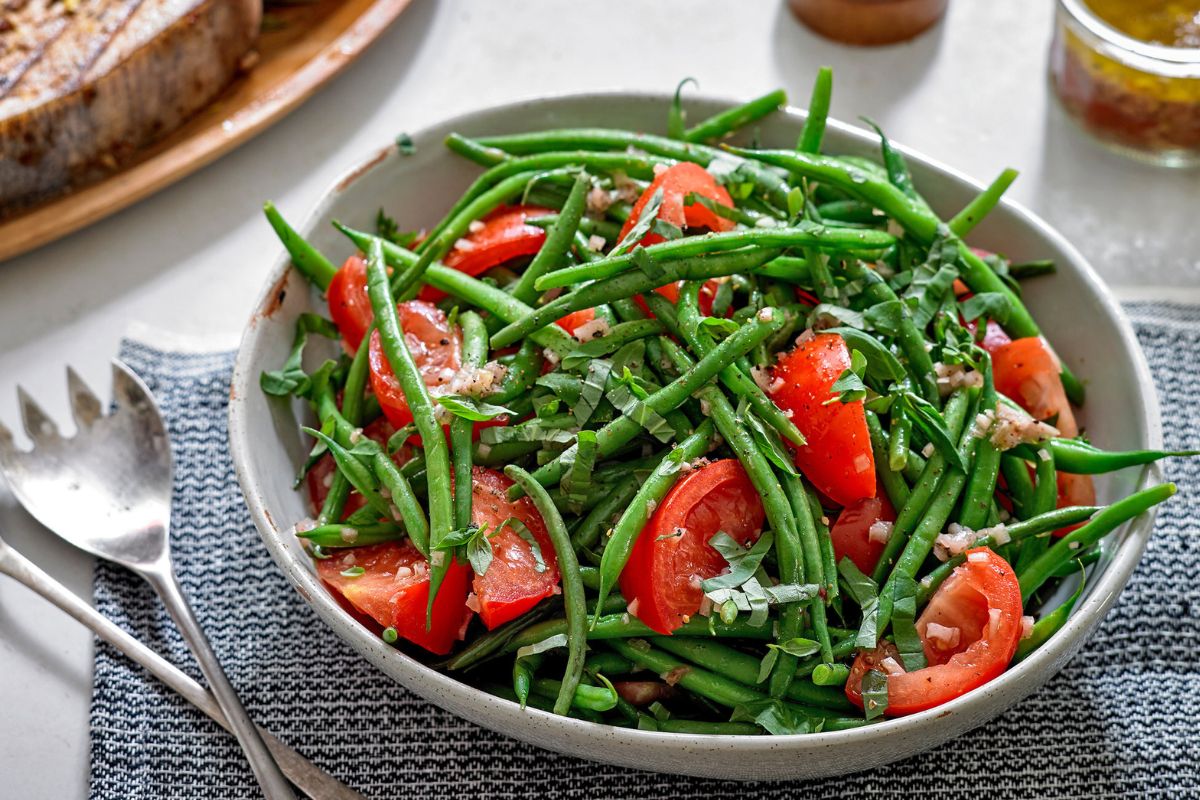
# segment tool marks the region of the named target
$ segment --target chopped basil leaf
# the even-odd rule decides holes
[[[475,422],[490,421],[502,416],[515,416],[515,412],[504,406],[491,404],[476,398],[464,395],[444,395],[437,398],[437,402],[457,417]]]

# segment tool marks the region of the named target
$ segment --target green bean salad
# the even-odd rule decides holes
[[[295,526],[330,591],[386,641],[465,682],[524,706],[611,725],[694,734],[795,734],[844,729],[937,707],[997,677],[1063,628],[1109,533],[1175,493],[1167,482],[1100,507],[1090,476],[1186,453],[1104,451],[1091,445],[1077,418],[1085,387],[1058,358],[1020,298],[1053,263],[1017,263],[966,243],[1017,175],[1009,169],[949,221],[936,216],[883,132],[878,160],[822,152],[833,78],[820,71],[800,138],[790,150],[734,146],[731,137],[785,105],[779,90],[688,127],[678,92],[666,111],[666,136],[593,127],[474,138],[451,134],[445,145],[485,169],[432,229],[408,232],[381,209],[372,231],[336,224],[356,251],[339,267],[297,234],[268,202],[265,211],[297,270],[326,296],[329,314],[301,314],[290,358],[260,381],[267,394],[301,399],[312,408],[311,452],[296,479],[313,501],[313,517]],[[341,355],[308,369],[304,349],[315,336],[336,342]]]

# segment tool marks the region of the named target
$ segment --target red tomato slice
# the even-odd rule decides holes
[[[830,531],[831,538],[836,560],[840,562],[843,557],[848,557],[865,574],[871,574],[884,550],[887,542],[871,540],[869,533],[871,527],[878,522],[894,522],[897,514],[885,494],[878,489],[875,497],[861,499],[843,509]]]
[[[347,349],[352,353],[356,351],[366,331],[373,319],[373,312],[367,292],[366,263],[360,256],[356,255],[348,258],[332,278],[326,293],[331,317],[344,338]]]
[[[541,249],[546,237],[545,229],[525,223],[525,219],[556,213],[551,209],[523,206],[500,206],[481,220],[483,227],[461,238],[443,260],[445,266],[451,267],[471,276],[476,276],[515,258],[534,255]],[[428,302],[435,302],[447,296],[444,292],[426,285],[417,297]]]
[[[990,354],[994,354],[1002,347],[1009,344],[1013,341],[998,323],[989,319],[986,324],[984,336],[979,345]],[[964,324],[973,337],[977,334],[978,321],[971,321]]]
[[[455,561],[450,566],[434,601],[430,627],[426,630],[426,613],[429,594],[428,564],[412,544],[407,540],[345,550],[330,558],[317,561],[318,576],[356,609],[384,627],[394,627],[400,636],[436,654],[445,655],[451,650],[470,613],[466,606],[467,586],[470,575],[470,568]],[[355,576],[342,573],[360,566],[364,573]]]
[[[939,706],[980,686],[1004,673],[1015,652],[1021,635],[1022,602],[1018,580],[1009,564],[989,549],[981,547],[967,550],[967,558],[936,591],[916,623],[929,666],[912,672],[903,672],[894,645],[861,652],[854,662],[845,690],[849,700],[862,708],[861,681],[867,670],[893,671],[888,680],[888,716],[903,716]],[[935,624],[957,632],[957,642],[946,636],[929,636],[929,626]],[[881,665],[890,656],[895,662]]]
[[[515,502],[508,500],[506,493],[513,483],[508,477],[498,471],[481,467],[473,467],[472,518],[476,525],[494,530],[511,517],[523,522],[537,542],[545,565],[545,571],[539,573],[532,548],[510,525],[491,537],[493,559],[484,574],[474,576],[473,589],[477,599],[479,616],[490,630],[521,615],[554,593],[560,579],[554,550],[543,520],[530,498],[524,496]]]
[[[699,610],[703,597],[699,581],[719,575],[726,566],[725,558],[707,542],[718,532],[723,531],[740,543],[747,544],[758,538],[765,516],[761,501],[740,463],[734,459],[723,459],[708,464],[689,473],[672,488],[639,535],[627,564],[620,577],[620,587],[632,613],[655,631],[668,635]]]
[[[659,188],[663,189],[663,198],[656,218],[683,228],[704,228],[714,231],[728,231],[734,229],[733,221],[719,216],[699,203],[684,206],[684,198],[689,194],[699,195],[731,208],[733,204],[730,194],[702,167],[692,162],[681,162],[660,173],[651,183],[636,202],[618,237],[618,241],[623,240],[639,219],[643,210]],[[662,237],[651,232],[640,241],[644,246],[664,241]]]
[[[326,452],[308,472],[306,480],[311,504],[315,515],[323,506],[337,468],[331,455]],[[363,435],[384,446],[396,429],[386,418],[380,417],[363,429]],[[343,513],[343,519],[349,516],[364,505],[365,501],[357,491],[350,491]],[[405,444],[391,457],[399,467],[411,459],[411,449]]]
[[[558,320],[556,324],[572,335],[579,328],[595,319],[595,310],[590,308],[572,312]]]
[[[451,378],[461,365],[461,336],[457,330],[451,332],[446,315],[439,308],[425,301],[415,300],[398,304],[398,311],[407,346],[431,394],[435,397],[449,392]],[[371,386],[387,419],[397,428],[407,425],[413,418],[402,390],[383,351],[380,335],[377,330],[371,337],[369,355]]]
[[[800,343],[790,352],[782,356],[772,370],[773,379],[781,382],[773,398],[780,407],[792,413],[792,418],[807,441],[806,446],[796,448],[796,464],[817,488],[839,505],[848,506],[863,498],[874,497],[876,492],[875,465],[862,401],[824,403],[832,397],[831,388],[843,371],[850,367],[850,352],[843,339],[836,334],[822,333]]]
[[[1066,437],[1078,436],[1079,430],[1060,377],[1061,366],[1041,337],[1029,337],[1015,340],[992,353],[995,388],[1016,402],[1037,419],[1044,420],[1056,417],[1055,427]]]

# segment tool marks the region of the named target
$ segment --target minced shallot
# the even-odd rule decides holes
[[[990,440],[997,450],[1007,451],[1021,444],[1030,444],[1039,443],[1058,436],[1060,432],[1049,424],[1036,420],[1027,414],[1004,403],[999,403],[995,413],[995,422],[992,428]]]
[[[878,520],[869,527],[868,536],[870,542],[885,544],[891,539],[894,526],[894,522],[883,520]]]
[[[945,626],[935,622],[929,622],[925,630],[925,637],[936,644],[940,650],[951,650],[958,646],[961,640],[961,629],[957,627]]]
[[[974,530],[952,523],[948,527],[945,533],[940,534],[934,541],[934,555],[941,561],[946,561],[953,557],[961,554],[971,547],[974,542],[978,537]]]

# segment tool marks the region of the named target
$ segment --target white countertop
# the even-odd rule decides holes
[[[722,3],[711,0],[440,2],[418,0],[358,63],[285,121],[232,154],[151,199],[53,245],[0,265],[0,419],[16,425],[15,382],[28,387],[54,414],[66,418],[64,364],[71,363],[96,387],[108,386],[108,361],[131,322],[233,344],[279,246],[258,211],[263,199],[274,199],[288,218],[299,221],[336,176],[395,135],[458,113],[511,100],[584,90],[643,88],[668,92],[683,76],[694,76],[705,93],[746,98],[782,85],[803,106],[817,65],[830,64],[836,70],[833,115],[848,121],[869,114],[895,139],[985,181],[1009,165],[1023,173],[1009,194],[1037,211],[1068,236],[1120,294],[1200,298],[1200,173],[1164,172],[1111,154],[1079,132],[1050,98],[1044,73],[1053,12],[1043,0],[952,3],[945,22],[908,45],[872,50],[843,47],[817,38],[795,22],[781,2]],[[0,581],[0,795],[27,798],[84,798],[88,779],[88,715],[91,687],[91,639],[84,629],[12,581]],[[35,526],[0,486],[0,534],[83,596],[90,596],[91,562]]]

